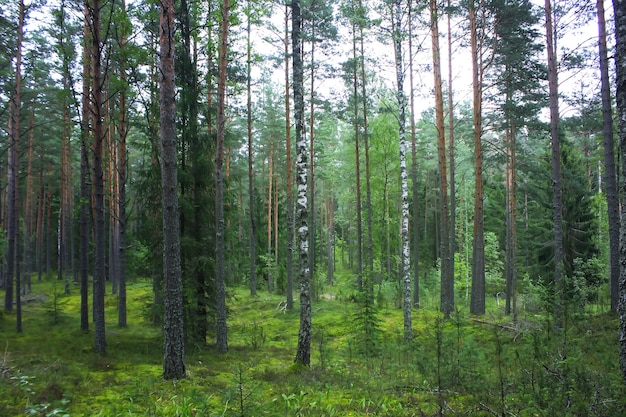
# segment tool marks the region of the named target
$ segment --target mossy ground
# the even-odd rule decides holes
[[[312,366],[304,369],[293,366],[299,319],[298,307],[289,312],[281,309],[283,297],[262,291],[253,298],[245,288],[230,288],[229,353],[218,355],[210,339],[207,347],[188,346],[186,354],[187,378],[179,381],[162,380],[162,331],[146,319],[152,297],[152,282],[139,280],[128,283],[128,328],[117,327],[116,295],[106,295],[107,353],[104,357],[93,353],[93,333],[79,331],[79,290],[74,287],[70,296],[62,295],[62,287],[53,279],[33,283],[32,301],[23,305],[24,333],[16,334],[14,313],[0,315],[0,416],[36,415],[107,416],[381,416],[481,415],[548,416],[578,415],[625,416],[625,391],[618,365],[617,318],[606,313],[594,313],[570,320],[568,328],[556,331],[543,315],[524,315],[520,325],[513,326],[494,303],[486,317],[476,321],[462,307],[448,320],[441,320],[434,301],[413,313],[414,338],[410,343],[403,341],[402,311],[395,307],[393,285],[385,286],[377,299],[375,335],[363,338],[360,334],[359,302],[348,278],[332,287],[323,288],[313,306]]]

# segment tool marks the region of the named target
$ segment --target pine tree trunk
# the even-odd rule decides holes
[[[482,63],[478,44],[477,21],[475,4],[472,0],[469,11],[472,58],[473,100],[473,126],[474,148],[475,181],[474,204],[474,216],[472,266],[472,276],[470,310],[472,314],[485,315],[485,264],[484,241],[484,203],[483,176],[482,131]]]
[[[95,352],[102,355],[106,353],[104,301],[105,293],[105,227],[104,204],[103,153],[104,130],[102,93],[103,85],[101,63],[100,12],[100,0],[92,0],[89,10],[89,26],[91,30],[91,64],[92,72],[91,111],[93,119],[93,165],[95,237],[93,288],[93,316],[95,329],[94,334],[94,348]]]
[[[396,92],[399,112],[398,116],[400,147],[400,167],[401,189],[401,249],[400,256],[403,285],[403,308],[404,336],[405,340],[411,340],[413,336],[411,311],[412,307],[411,286],[411,255],[409,241],[409,212],[408,179],[406,163],[406,97],[404,91],[404,70],[402,50],[402,0],[396,0],[393,12],[393,37],[395,57],[397,90]]]
[[[355,155],[355,176],[356,182],[355,186],[356,200],[357,229],[356,234],[357,248],[356,246],[357,258],[357,283],[359,290],[363,291],[363,255],[362,232],[362,208],[361,185],[360,150],[360,134],[359,121],[358,88],[357,65],[357,54],[356,27],[353,23],[353,56],[354,64],[352,81],[353,83],[354,105]]]
[[[168,379],[178,379],[185,377],[183,319],[183,287],[181,273],[180,230],[180,220],[178,198],[177,148],[176,124],[174,50],[174,0],[163,0],[161,4],[160,25],[160,125],[161,147],[161,169],[163,232],[164,318],[164,349],[163,378]]]
[[[561,176],[559,121],[558,88],[558,80],[556,54],[556,44],[554,40],[551,0],[545,0],[546,33],[547,49],[550,122],[550,130],[552,157],[553,212],[554,244],[554,291],[555,296],[554,303],[555,326],[559,327],[563,326],[564,276],[564,264],[562,205]]]
[[[373,292],[373,274],[374,270],[373,239],[373,223],[371,183],[370,157],[369,150],[368,112],[367,89],[365,62],[366,58],[364,44],[364,25],[362,21],[359,27],[360,58],[362,108],[363,116],[363,144],[365,161],[366,197],[365,201],[366,221],[367,232],[366,249],[367,281],[370,287],[367,291]],[[359,8],[363,10],[362,0],[359,0]]]
[[[248,146],[248,183],[249,205],[249,219],[250,223],[249,238],[249,282],[250,294],[254,296],[257,292],[256,273],[256,227],[254,171],[253,166],[254,155],[253,150],[252,121],[251,67],[252,52],[251,39],[251,18],[249,15],[247,18],[247,124]]]
[[[441,263],[441,310],[446,318],[449,318],[454,306],[454,278],[450,273],[450,231],[448,199],[448,176],[447,171],[445,129],[443,93],[440,57],[440,51],[438,25],[438,15],[437,4],[435,0],[430,0],[431,29],[433,62],[433,67],[435,98],[435,109],[437,133],[439,175],[440,189],[440,239],[439,243]]]
[[[455,159],[454,110],[452,61],[453,63],[451,19],[450,11],[447,15],[448,55],[448,144],[449,166],[449,248],[448,257],[449,255],[449,262],[448,266],[449,270],[448,274],[452,284],[448,291],[454,294],[455,269],[455,255],[457,247],[456,240],[456,184]],[[450,0],[448,0],[448,10],[451,10]],[[451,297],[454,301],[454,295]]]
[[[19,2],[19,16],[15,65],[15,86],[11,96],[9,118],[9,141],[7,172],[8,181],[7,188],[7,255],[7,269],[5,285],[5,312],[13,311],[13,283],[15,280],[16,296],[16,329],[18,333],[22,333],[21,306],[21,291],[17,266],[18,230],[18,191],[19,157],[20,116],[21,102],[21,82],[22,44],[25,15],[25,8],[24,1]]]
[[[611,310],[616,312],[619,301],[619,277],[620,273],[619,256],[619,231],[620,227],[619,210],[619,200],[617,188],[617,181],[615,155],[615,147],[613,133],[613,121],[609,71],[609,61],[607,49],[607,41],[604,0],[597,0],[598,23],[599,33],[598,41],[599,49],[600,73],[603,120],[604,158],[605,167],[604,176],[608,212],[609,234],[609,265]]]
[[[307,190],[308,158],[307,145],[304,133],[303,67],[302,61],[301,34],[302,21],[300,5],[300,0],[292,0],[292,45],[293,67],[293,87],[297,152],[296,169],[297,173],[296,180],[297,194],[295,219],[297,234],[297,245],[299,252],[300,309],[300,322],[295,363],[304,366],[310,366],[312,324],[311,293],[309,259],[308,201]]]
[[[626,204],[626,159],[626,0],[614,0],[613,4],[615,23],[616,94],[618,127],[621,168],[620,188],[622,192],[621,197],[621,204],[623,208]],[[620,328],[619,344],[620,348],[619,361],[624,381],[626,382],[626,210],[621,210],[620,245],[620,263],[619,296],[618,309]]]
[[[126,139],[128,133],[128,129],[126,121],[126,89],[127,85],[126,76],[126,64],[123,57],[119,69],[122,86],[119,98],[119,141],[117,169],[118,175],[118,236],[117,240],[118,246],[117,262],[118,292],[118,326],[123,327],[127,327],[126,290],[126,187],[127,177],[126,172],[127,168]],[[120,42],[120,49],[124,49],[127,41],[126,34],[122,31]],[[124,14],[126,13],[126,5],[125,0],[122,0],[121,7]]]
[[[227,76],[227,68],[229,17],[230,0],[223,0],[221,12],[221,18],[220,43],[218,63],[218,94],[216,163],[216,260],[216,289],[217,349],[219,353],[226,353],[228,349],[226,314],[225,271],[224,263],[225,255],[225,229],[224,206],[224,151],[225,129],[225,95]]]
[[[83,30],[84,43],[83,44],[82,92],[81,127],[81,144],[80,148],[81,158],[80,168],[81,172],[80,189],[80,216],[79,225],[80,243],[79,254],[80,262],[81,326],[81,330],[85,332],[89,329],[89,224],[90,219],[89,215],[91,211],[90,202],[90,190],[89,147],[88,143],[89,139],[90,125],[89,94],[91,82],[90,73],[90,67],[91,47],[89,39],[88,13],[88,6],[86,2],[84,11],[85,19]],[[40,253],[42,252],[41,243],[40,246]]]

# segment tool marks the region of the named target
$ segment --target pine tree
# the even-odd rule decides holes
[[[174,0],[165,0],[161,2],[159,45],[160,69],[160,116],[162,195],[163,215],[163,254],[164,296],[164,352],[163,373],[164,379],[177,379],[185,377],[183,321],[183,289],[181,271],[178,192],[177,153],[175,98],[176,97],[174,59]]]

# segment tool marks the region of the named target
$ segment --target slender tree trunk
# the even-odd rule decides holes
[[[619,210],[619,200],[617,188],[617,181],[615,155],[615,147],[613,133],[613,122],[609,70],[609,61],[607,49],[607,41],[604,0],[597,0],[599,37],[598,39],[599,51],[601,91],[603,116],[604,160],[605,166],[604,177],[606,192],[609,228],[609,262],[611,311],[617,311],[619,300],[619,277],[620,273],[619,254],[619,231],[620,227]]]
[[[327,270],[327,277],[326,281],[328,285],[333,285],[334,281],[334,273],[335,267],[333,254],[334,244],[335,227],[334,222],[334,199],[332,195],[329,195],[327,203]]]
[[[175,27],[174,16],[174,0],[162,0],[160,11],[160,124],[161,148],[161,172],[163,223],[163,264],[164,286],[164,349],[163,378],[168,379],[179,379],[185,377],[183,319],[183,306],[180,241],[180,220],[178,198],[177,149],[175,96],[176,98],[174,59],[174,31]]]
[[[226,353],[228,349],[226,314],[225,272],[224,265],[225,252],[224,201],[224,150],[225,128],[225,95],[227,76],[227,68],[229,17],[230,0],[223,0],[221,14],[220,46],[218,64],[218,95],[216,166],[216,286],[217,344],[218,353]]]
[[[256,233],[255,192],[253,163],[254,157],[253,148],[252,125],[252,105],[251,82],[252,49],[251,40],[251,18],[248,14],[247,21],[247,124],[248,146],[248,183],[250,228],[249,233],[249,282],[250,294],[254,296],[257,292],[256,284]]]
[[[309,245],[307,180],[308,168],[308,158],[307,145],[304,133],[303,67],[302,60],[302,42],[301,35],[302,21],[300,0],[292,0],[292,45],[293,67],[293,85],[297,155],[296,168],[297,172],[296,181],[297,190],[296,211],[297,246],[299,250],[300,309],[300,322],[295,363],[304,366],[310,366],[312,326],[311,291],[308,243]]]
[[[29,126],[28,143],[28,152],[27,171],[26,182],[27,180],[24,208],[24,277],[29,292],[31,289],[31,277],[34,270],[34,241],[32,232],[34,219],[33,202],[33,164],[34,154],[33,150],[34,146],[34,131],[35,121],[34,106],[31,106]]]
[[[83,47],[82,99],[81,124],[81,144],[80,148],[81,158],[80,169],[81,169],[80,192],[80,218],[79,223],[80,244],[79,253],[80,261],[81,305],[80,309],[81,313],[81,330],[86,332],[89,328],[89,228],[91,208],[90,189],[89,148],[90,117],[89,94],[91,87],[90,66],[91,68],[91,52],[90,33],[88,23],[88,16],[89,14],[87,2],[84,7],[85,20],[83,31],[84,42]],[[41,204],[43,205],[43,196]]]
[[[294,220],[293,193],[292,186],[293,182],[292,175],[291,146],[290,96],[289,69],[289,6],[285,4],[285,36],[284,40],[285,68],[285,114],[286,156],[286,198],[287,220],[287,252],[286,267],[287,271],[286,310],[293,310],[293,268]]]
[[[267,205],[267,260],[271,259],[272,251],[272,223],[273,219],[272,214],[273,199],[274,179],[274,171],[273,167],[274,163],[274,147],[273,136],[270,136],[270,148],[268,166],[268,182]],[[268,272],[268,292],[272,293],[274,289],[273,280],[273,274],[271,268]]]
[[[563,284],[564,264],[562,205],[560,149],[558,92],[558,80],[556,54],[556,44],[554,39],[552,7],[551,0],[545,0],[546,33],[548,70],[549,98],[550,122],[550,131],[552,155],[552,166],[554,241],[554,280],[555,298],[554,303],[555,325],[561,328],[563,317],[564,283]]]
[[[126,89],[127,85],[126,74],[126,63],[122,57],[119,70],[122,87],[119,98],[119,143],[117,168],[118,172],[118,235],[117,274],[119,286],[118,291],[118,325],[121,327],[127,327],[126,290],[126,193],[127,171],[127,161],[126,138],[128,133],[128,129],[126,121]],[[127,42],[126,33],[122,31],[120,42],[120,48],[124,50]],[[122,0],[121,7],[124,14],[126,13],[126,1]]]
[[[446,154],[445,125],[443,102],[443,94],[439,37],[438,26],[438,8],[436,0],[430,0],[431,29],[435,99],[435,107],[437,134],[440,190],[440,212],[441,216],[440,225],[440,240],[439,244],[441,261],[441,310],[446,318],[449,318],[454,306],[454,278],[450,273],[450,218],[448,204],[448,180]]]
[[[484,241],[484,208],[483,171],[482,136],[482,63],[478,43],[477,22],[475,2],[471,1],[469,10],[472,59],[473,109],[474,164],[475,170],[474,217],[472,267],[472,283],[470,307],[470,313],[478,315],[485,315],[485,264]]]
[[[357,235],[356,237],[357,245],[357,263],[356,267],[357,271],[357,283],[359,290],[363,290],[363,255],[362,232],[362,207],[361,184],[360,151],[360,139],[358,93],[357,60],[357,50],[356,27],[353,23],[353,58],[354,62],[353,75],[354,113],[355,147],[355,174],[356,184],[355,188],[356,194]]]
[[[314,124],[315,110],[315,105],[314,101],[315,95],[315,68],[316,22],[311,22],[311,35],[310,39],[311,47],[310,55],[311,59],[310,64],[310,95],[309,134],[309,176],[308,180],[309,214],[309,256],[308,258],[309,262],[310,276],[315,277],[316,261],[316,232],[317,227],[316,223],[315,186],[315,128]]]
[[[618,128],[620,156],[621,160],[621,176],[620,180],[621,200],[622,207],[626,207],[626,0],[613,0],[613,4],[615,23],[615,37],[616,43],[615,47],[616,73],[616,93]],[[619,360],[624,381],[626,382],[626,210],[621,210],[620,245],[620,263],[619,296],[618,309],[620,328],[619,345],[620,349]]]
[[[91,95],[92,99],[93,135],[93,167],[95,226],[95,251],[93,285],[94,335],[94,348],[95,352],[102,355],[106,353],[104,302],[105,292],[105,229],[104,204],[103,151],[104,131],[102,90],[103,86],[101,60],[102,45],[100,35],[100,0],[92,0],[89,9],[89,25],[91,29],[91,48],[92,88]]]
[[[411,311],[412,307],[411,286],[411,255],[409,241],[409,214],[408,181],[406,162],[406,97],[404,91],[404,68],[402,50],[402,0],[395,0],[393,12],[393,37],[396,69],[397,97],[399,112],[398,116],[400,147],[400,156],[401,200],[401,249],[400,256],[403,284],[403,306],[404,336],[405,340],[411,340],[413,336]]]
[[[373,223],[371,185],[371,172],[370,167],[368,117],[367,84],[365,65],[366,58],[364,44],[364,25],[362,21],[359,25],[360,62],[361,94],[362,98],[363,126],[363,144],[365,161],[366,197],[365,201],[366,221],[367,232],[366,249],[367,279],[369,287],[368,291],[373,291],[373,274],[374,266],[373,243]],[[359,9],[363,10],[362,0],[359,0]]]
[[[22,333],[21,306],[21,290],[17,266],[18,230],[18,193],[19,157],[20,116],[21,102],[21,83],[22,45],[25,15],[25,8],[24,1],[19,2],[19,17],[17,39],[17,50],[15,62],[15,83],[10,102],[9,139],[8,161],[7,208],[7,270],[5,284],[5,311],[10,312],[13,308],[13,284],[15,280],[16,298],[16,329],[17,333]]]
[[[414,71],[413,46],[413,29],[412,5],[409,8],[409,81],[410,85],[411,143],[411,154],[412,164],[411,168],[412,190],[412,221],[411,228],[413,273],[413,307],[420,307],[419,288],[419,235],[418,231],[419,227],[419,212],[418,208],[419,200],[418,196],[419,192],[418,186],[417,165],[417,145],[415,116]]]
[[[448,54],[448,144],[449,166],[449,248],[449,276],[452,281],[452,288],[448,288],[454,293],[455,265],[455,255],[457,247],[456,238],[456,185],[455,162],[454,108],[452,63],[453,59],[452,48],[451,11],[447,13]],[[451,2],[448,0],[448,10],[451,10]]]

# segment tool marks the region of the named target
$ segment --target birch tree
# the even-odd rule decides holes
[[[296,183],[297,193],[295,218],[297,235],[297,245],[299,256],[300,306],[300,322],[295,363],[304,366],[310,366],[312,323],[311,294],[309,258],[308,201],[307,179],[308,163],[308,156],[306,139],[304,135],[304,110],[303,87],[302,41],[301,37],[302,18],[300,0],[292,0],[292,48],[293,70],[293,87],[296,151]]]
[[[406,162],[406,98],[404,90],[404,69],[402,45],[402,27],[403,5],[402,0],[395,0],[392,12],[393,27],[392,32],[394,47],[396,84],[396,96],[398,104],[398,126],[400,149],[399,147],[401,191],[401,256],[403,291],[403,305],[404,337],[406,341],[412,339],[412,320],[411,311],[412,307],[411,288],[411,255],[409,241],[409,208],[408,185],[408,176]]]

